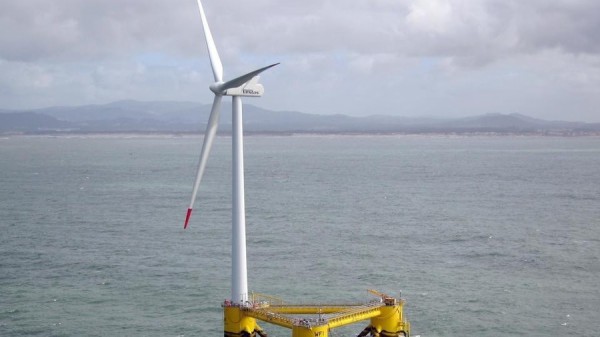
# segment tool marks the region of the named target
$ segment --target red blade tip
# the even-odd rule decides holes
[[[188,208],[186,217],[184,225],[184,229],[186,229],[188,225],[189,220],[191,216],[192,210],[192,208]]]

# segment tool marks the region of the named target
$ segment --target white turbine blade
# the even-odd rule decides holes
[[[228,81],[220,85],[219,88],[220,90],[224,91],[231,88],[235,88],[240,86],[249,81],[255,76],[266,70],[279,64],[280,63],[276,63],[256,70]]]
[[[206,42],[208,50],[212,68],[215,82],[222,82],[223,74],[223,67],[211,33],[202,5],[200,0],[197,0],[198,4]]]
[[[184,229],[186,229],[190,218],[198,190],[200,182],[202,178],[206,164],[216,133],[218,125],[220,111],[221,95],[215,95],[210,115],[205,134],[198,167],[190,204],[187,213],[184,225]]]

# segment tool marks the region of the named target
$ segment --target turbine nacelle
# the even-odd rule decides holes
[[[235,78],[226,82],[219,80],[208,87],[217,95],[240,96],[246,96],[259,97],[264,93],[264,89],[262,85],[258,83],[260,73],[279,64],[278,62],[255,70]]]
[[[228,89],[225,91],[225,95],[232,96],[259,97],[264,94],[264,88],[262,84],[258,83],[260,76],[254,76],[250,81],[243,85],[235,88]]]
[[[258,83],[260,76],[254,76],[251,80],[245,83],[238,87],[226,88],[227,83],[221,82],[217,82],[209,86],[210,90],[217,95],[232,96],[257,97],[261,97],[264,93],[264,88],[262,84]]]

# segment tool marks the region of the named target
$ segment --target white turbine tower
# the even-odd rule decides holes
[[[242,107],[241,96],[260,97],[264,91],[263,86],[258,83],[259,78],[258,74],[278,64],[276,63],[256,70],[228,81],[223,82],[223,67],[206,19],[204,11],[200,0],[197,0],[215,82],[208,87],[215,95],[209,119],[206,130],[190,204],[187,213],[184,225],[184,230],[188,225],[193,207],[209,154],[217,129],[220,111],[220,104],[223,96],[232,96],[232,194],[232,277],[231,302],[238,304],[244,304],[248,298],[246,251],[244,184]]]

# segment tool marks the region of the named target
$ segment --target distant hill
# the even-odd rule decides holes
[[[62,121],[46,114],[26,111],[22,112],[4,111],[0,110],[0,133],[13,132],[24,132],[22,133],[64,130],[72,126],[69,122]]]
[[[365,117],[352,117],[344,115],[319,115],[290,111],[273,111],[246,104],[244,104],[244,127],[246,132],[265,133],[500,133],[576,135],[585,134],[600,134],[600,123],[590,123],[541,120],[518,114],[487,114],[473,117],[449,119],[421,118],[411,118],[380,115]],[[189,132],[200,133],[204,131],[210,111],[210,105],[190,102],[177,102],[159,101],[155,102],[120,101],[111,103],[96,105],[53,107],[24,111],[0,110],[0,133],[22,133],[27,134],[50,133],[104,133],[127,132]],[[227,132],[231,131],[231,103],[223,102],[220,124],[220,132]]]

